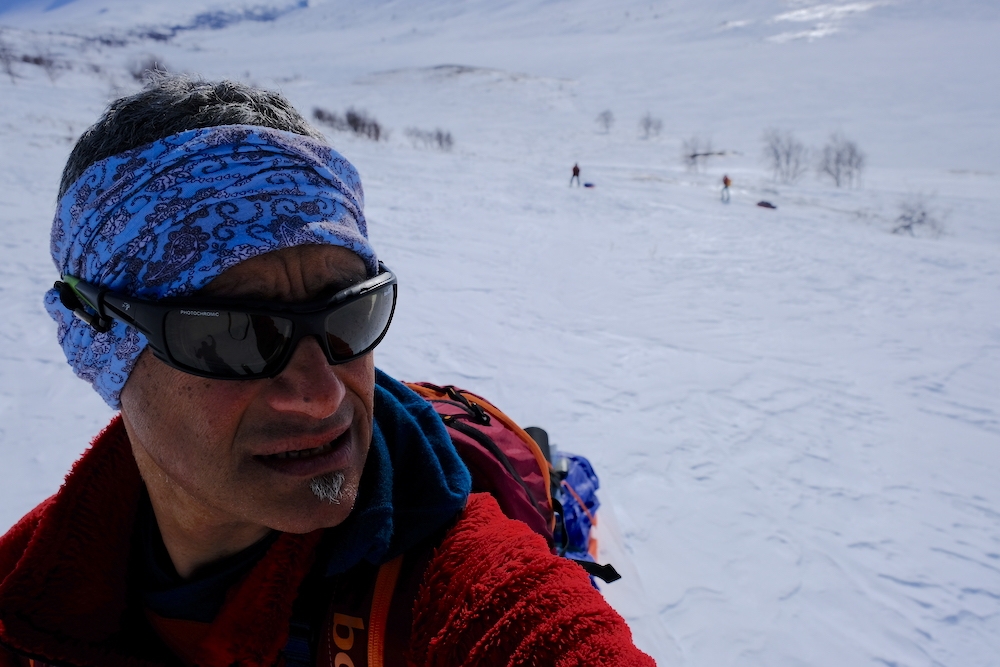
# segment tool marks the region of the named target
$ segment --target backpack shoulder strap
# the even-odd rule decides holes
[[[428,536],[401,555],[378,566],[363,561],[346,572],[331,577],[325,575],[325,558],[319,557],[316,565],[303,582],[293,608],[289,626],[289,636],[282,654],[282,667],[334,667],[345,665],[360,667],[406,667],[404,655],[409,644],[413,603],[427,567],[435,550],[452,524],[450,523]]]
[[[387,629],[390,609],[403,563],[403,554],[380,566],[376,579],[369,618],[368,639],[368,667],[384,667],[384,661]]]

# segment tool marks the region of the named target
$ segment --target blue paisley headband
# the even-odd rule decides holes
[[[233,125],[186,131],[103,160],[89,167],[60,200],[51,233],[51,255],[60,275],[70,275],[113,290],[152,300],[194,293],[224,271],[252,257],[283,248],[314,243],[347,247],[363,259],[371,276],[378,272],[377,256],[368,241],[361,182],[355,167],[329,146],[308,137],[257,126]],[[116,321],[108,332],[98,333],[63,306],[55,289],[45,295],[45,308],[58,325],[58,339],[75,374],[90,382],[111,408],[120,409],[120,393],[140,353],[148,344],[143,334]]]

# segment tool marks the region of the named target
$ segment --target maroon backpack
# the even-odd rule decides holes
[[[555,554],[554,532],[556,520],[551,492],[551,466],[534,439],[501,411],[484,399],[470,392],[450,386],[442,387],[427,383],[407,383],[408,387],[430,402],[445,424],[458,453],[471,472],[473,492],[488,492],[496,499],[506,516],[523,522],[545,538]]]

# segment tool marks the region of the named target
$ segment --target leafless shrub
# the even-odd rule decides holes
[[[53,83],[56,79],[60,68],[60,64],[54,56],[46,52],[47,53],[39,53],[32,55],[22,55],[21,61],[41,68]]]
[[[14,52],[0,34],[0,66],[14,84],[16,80],[16,74],[14,70],[14,64],[17,59]]]
[[[54,64],[51,58],[41,55],[29,55],[25,54],[20,57],[21,62],[41,67],[52,67]]]
[[[763,159],[772,172],[774,180],[784,183],[794,183],[807,171],[808,149],[789,131],[783,131],[775,129],[767,129],[763,135]]]
[[[112,48],[120,48],[128,45],[129,41],[128,39],[120,35],[110,34],[104,34],[88,38],[88,40],[100,46]]]
[[[128,72],[135,81],[141,83],[145,83],[154,78],[159,74],[167,74],[169,70],[163,59],[155,55],[149,54],[135,60],[129,65]]]
[[[336,113],[316,106],[313,111],[314,120],[331,128],[340,131],[346,131],[348,128],[345,120]]]
[[[614,115],[611,110],[606,110],[597,115],[596,122],[602,128],[605,134],[609,133],[612,126],[613,126],[615,119]]]
[[[387,137],[387,133],[374,117],[369,116],[367,112],[349,108],[343,116],[318,107],[313,110],[313,116],[316,121],[338,131],[349,131],[358,136],[378,141]]]
[[[711,141],[697,136],[693,136],[682,143],[682,160],[686,167],[690,171],[699,171],[707,165],[709,158],[718,154],[713,150]]]
[[[860,184],[862,172],[866,162],[866,157],[856,144],[839,133],[834,133],[827,144],[823,149],[818,166],[818,170],[821,176],[826,176],[833,180],[836,187],[852,187]]]
[[[941,216],[931,210],[923,196],[917,195],[899,204],[900,213],[894,222],[895,226],[892,230],[893,234],[906,234],[912,236],[925,233],[932,236],[937,236],[941,234],[943,228]]]
[[[378,141],[382,138],[384,133],[381,124],[373,117],[369,116],[366,112],[356,110],[352,108],[347,110],[345,116],[347,124],[356,135],[365,137],[374,141]]]
[[[648,139],[659,134],[662,129],[662,121],[658,118],[652,117],[650,113],[648,113],[639,120],[639,127],[642,133],[643,139]]]
[[[150,41],[162,43],[166,43],[172,39],[176,31],[164,30],[155,28],[136,32],[132,34],[140,41]]]
[[[414,147],[435,148],[439,150],[447,152],[452,150],[454,143],[451,133],[440,129],[430,130],[423,130],[411,127],[404,130],[404,134],[410,139]]]

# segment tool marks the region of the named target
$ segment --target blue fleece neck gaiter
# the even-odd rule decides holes
[[[455,449],[442,421],[430,404],[400,382],[377,370],[375,396],[375,421],[372,439],[355,509],[344,523],[331,530],[330,541],[336,546],[326,571],[330,575],[345,571],[363,560],[376,564],[392,559],[448,523],[465,505],[471,489],[471,475]]]

